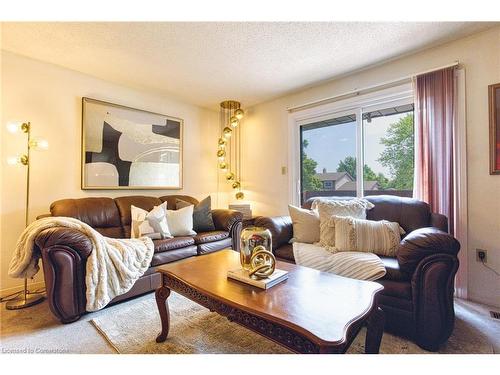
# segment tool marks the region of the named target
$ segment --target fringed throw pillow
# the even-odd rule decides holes
[[[362,219],[366,219],[366,211],[374,207],[372,203],[364,199],[357,198],[346,200],[335,200],[321,199],[321,198],[314,201],[312,205],[312,209],[317,209],[319,214],[320,226],[320,235],[319,244],[326,247],[335,247],[335,231],[328,226],[329,221],[332,216],[345,216]]]

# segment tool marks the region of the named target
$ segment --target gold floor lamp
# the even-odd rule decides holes
[[[48,149],[48,141],[41,139],[33,139],[31,136],[31,126],[30,122],[9,122],[7,125],[7,129],[12,133],[16,133],[21,132],[27,134],[27,153],[13,157],[9,157],[7,161],[9,165],[20,164],[27,167],[26,174],[26,190],[25,213],[25,227],[27,227],[29,223],[29,208],[30,186],[30,171],[31,155],[30,151],[33,149],[42,150]],[[28,289],[27,277],[24,280],[24,289],[15,299],[9,300],[6,304],[6,308],[10,310],[20,309],[32,306],[41,302],[45,299],[43,294],[36,292],[30,292]]]

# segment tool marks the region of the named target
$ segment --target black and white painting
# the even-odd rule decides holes
[[[177,118],[135,109],[83,97],[82,120],[82,189],[182,189],[182,142],[183,120]]]

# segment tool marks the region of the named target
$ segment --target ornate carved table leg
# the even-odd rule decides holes
[[[156,290],[155,295],[157,305],[161,321],[161,333],[157,336],[156,341],[157,343],[164,342],[168,335],[170,324],[170,320],[168,303],[167,299],[171,293],[170,289],[164,286],[162,286]]]
[[[380,307],[376,307],[367,321],[367,330],[365,344],[365,354],[378,354],[383,333],[384,326],[385,322],[385,315]]]

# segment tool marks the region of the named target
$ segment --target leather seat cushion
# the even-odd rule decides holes
[[[197,255],[197,248],[194,244],[190,246],[184,247],[177,249],[162,252],[154,254],[151,262],[151,266],[153,267],[172,262]]]
[[[186,247],[194,245],[195,241],[193,237],[173,237],[175,238],[157,240],[153,240],[154,246],[154,252],[159,253],[169,251]]]
[[[295,262],[293,252],[293,248],[292,244],[286,244],[274,250],[274,253],[277,258],[290,262]]]
[[[225,231],[211,231],[207,232],[201,232],[196,235],[193,237],[195,244],[202,244],[210,242],[219,241],[225,239],[229,237],[229,232]]]
[[[410,281],[410,275],[400,270],[399,264],[396,258],[390,257],[380,257],[381,260],[386,270],[386,275],[382,279],[401,281]]]
[[[224,249],[231,248],[232,244],[231,238],[226,238],[221,240],[199,244],[198,247],[197,251],[198,255],[206,254],[209,253]]]

